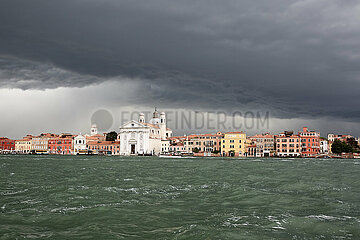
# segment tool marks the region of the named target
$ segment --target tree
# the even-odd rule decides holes
[[[117,138],[117,133],[114,131],[107,133],[106,136],[106,141],[115,141]]]
[[[331,147],[332,154],[333,153],[337,154],[346,153],[353,152],[353,151],[352,147],[344,142],[337,139],[333,142],[333,143]]]
[[[350,137],[352,138],[348,138],[346,141],[347,144],[354,150],[358,149],[359,147],[358,143],[354,137]]]

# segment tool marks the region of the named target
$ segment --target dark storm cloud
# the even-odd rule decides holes
[[[147,1],[83,0],[59,1],[37,0],[29,1],[10,0],[2,2],[0,10],[0,52],[2,56],[0,82],[2,88],[16,87],[25,89],[82,86],[112,79],[133,78],[144,83],[138,99],[148,103],[157,102],[176,107],[193,107],[233,109],[270,109],[275,116],[285,117],[314,116],[328,116],[358,120],[360,116],[358,105],[360,98],[360,5],[358,1],[322,0],[224,1],[169,1],[159,0]]]

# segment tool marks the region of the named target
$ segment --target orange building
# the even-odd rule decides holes
[[[312,157],[319,154],[320,152],[320,133],[313,131],[309,131],[307,127],[303,127],[303,131],[299,131],[299,135],[301,140],[301,155],[305,157]]]
[[[49,153],[52,154],[57,154],[68,155],[73,154],[74,149],[73,148],[73,138],[76,136],[69,134],[62,134],[62,135],[55,137],[49,139],[48,143]]]
[[[300,136],[298,135],[294,135],[292,131],[284,131],[286,132],[280,134],[277,136],[275,136],[276,142],[276,155],[280,157],[297,157],[301,155],[301,147]]]
[[[7,152],[7,151],[9,152],[15,150],[15,140],[10,139],[5,137],[1,137],[0,140],[0,151]]]
[[[89,141],[91,142],[87,142],[87,147],[88,149],[91,154],[108,155],[120,155],[120,142],[118,141]]]

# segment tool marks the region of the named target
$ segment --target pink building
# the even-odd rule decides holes
[[[223,133],[219,132],[218,132],[214,134],[194,134],[187,136],[185,142],[184,140],[184,145],[186,152],[191,153],[196,149],[201,153],[208,152],[220,151],[221,149],[221,141],[224,135]]]
[[[275,135],[276,142],[275,140],[276,146],[276,155],[280,157],[297,157],[301,155],[301,147],[300,136],[298,135],[294,135],[292,131],[286,131],[276,136]]]

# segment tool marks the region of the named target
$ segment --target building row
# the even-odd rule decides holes
[[[123,124],[120,128],[116,138],[111,141],[107,141],[106,134],[99,134],[95,124],[91,126],[90,134],[60,134],[44,133],[37,136],[28,135],[19,140],[13,140],[6,138],[0,138],[0,152],[10,152],[26,154],[54,154],[67,155],[90,154],[123,155],[183,155],[206,156],[252,157],[315,157],[323,154],[327,154],[331,153],[331,145],[336,139],[347,142],[356,140],[358,145],[360,140],[348,135],[341,135],[329,134],[327,139],[320,137],[320,133],[309,129],[306,127],[296,133],[292,131],[287,131],[274,135],[269,133],[247,136],[245,132],[240,131],[228,132],[223,133],[219,132],[207,134],[193,134],[181,136],[172,136],[172,130],[167,127],[165,112],[159,113],[156,108],[151,118],[147,123],[144,114],[140,114],[138,120],[132,120]]]
[[[321,137],[319,132],[309,130],[306,126],[296,134],[292,131],[285,131],[279,134],[275,135],[268,133],[251,136],[246,136],[245,132],[231,132],[223,133],[219,132],[215,134],[194,134],[186,136],[177,136],[170,138],[170,145],[169,152],[176,154],[188,154],[200,156],[224,156],[247,157],[314,157],[331,154],[331,146],[335,139],[330,137],[335,134],[329,134],[329,140]],[[360,140],[346,134],[346,139],[341,138],[341,140],[354,139],[360,147]]]
[[[91,125],[90,134],[81,134],[77,135],[64,133],[60,134],[44,133],[37,136],[28,135],[19,140],[13,140],[6,138],[0,138],[0,152],[5,153],[9,152],[13,153],[32,154],[59,154],[63,155],[92,154],[123,155],[156,155],[165,154],[169,152],[170,137],[172,137],[172,130],[166,127],[166,117],[164,112],[160,113],[155,109],[152,118],[146,123],[144,114],[140,114],[138,121],[134,120],[127,122],[120,127],[117,137],[114,141],[106,141],[106,134],[98,134],[97,125]]]

